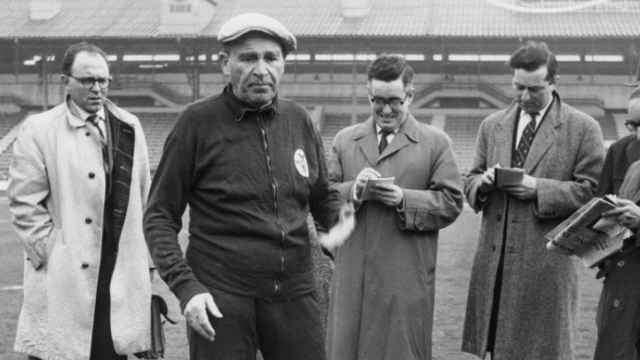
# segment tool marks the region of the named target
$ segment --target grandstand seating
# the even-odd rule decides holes
[[[612,113],[607,110],[603,116],[595,118],[599,123],[603,133],[604,141],[614,141],[619,138],[618,133],[616,129],[615,119]]]
[[[138,113],[136,114],[139,118],[144,132],[148,147],[150,165],[153,172],[156,168],[161,156],[165,140],[175,123],[177,117],[177,113],[167,112],[154,112],[150,113]]]
[[[475,152],[475,139],[481,122],[484,117],[472,117],[450,116],[447,117],[444,130],[451,138],[453,142],[453,148],[460,170],[464,173],[468,171],[472,165],[474,150]]]
[[[19,122],[23,120],[26,115],[22,112],[14,114],[6,115],[0,115],[0,139],[4,138]],[[8,169],[10,164],[12,153],[12,146],[8,145],[0,155],[0,180],[4,180],[8,179]]]

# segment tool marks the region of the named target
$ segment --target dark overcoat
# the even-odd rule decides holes
[[[399,210],[374,201],[365,201],[356,211],[357,224],[353,233],[337,253],[332,285],[328,325],[328,358],[332,360],[431,360],[431,336],[433,323],[434,289],[438,231],[453,222],[461,211],[463,198],[461,178],[453,156],[449,139],[442,131],[417,121],[410,115],[386,149],[379,155],[373,118],[345,129],[337,133],[333,146],[333,154],[329,162],[330,178],[345,197],[350,198],[354,178],[365,167],[375,168],[383,177],[394,176],[396,182],[404,191],[404,210]]]
[[[486,353],[496,278],[502,246],[504,246],[504,259],[501,294],[497,314],[497,328],[493,360],[573,360],[576,340],[578,283],[576,263],[574,258],[545,250],[545,234],[591,198],[595,192],[604,156],[602,131],[594,119],[564,103],[557,96],[539,126],[524,165],[524,171],[537,179],[537,199],[525,201],[516,199],[501,191],[492,191],[486,197],[479,194],[480,177],[487,168],[496,165],[509,166],[511,162],[515,124],[520,109],[515,102],[508,108],[488,116],[481,124],[477,137],[475,154],[471,171],[465,178],[465,195],[475,211],[482,212],[481,227],[471,275],[463,335],[462,350],[484,358]]]

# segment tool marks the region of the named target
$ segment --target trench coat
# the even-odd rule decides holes
[[[14,350],[44,359],[67,360],[89,359],[102,242],[106,176],[104,171],[101,146],[98,140],[90,136],[85,122],[71,115],[65,102],[45,112],[28,117],[23,123],[13,148],[14,154],[10,167],[8,193],[14,228],[24,244],[25,253],[23,286],[24,298],[19,317]],[[107,107],[117,118],[133,127],[135,140],[129,200],[110,287],[111,303],[111,328],[115,351],[120,354],[129,354],[147,350],[149,345],[151,283],[149,273],[149,257],[143,234],[142,217],[150,182],[147,148],[139,121],[136,117],[108,102]]]
[[[498,311],[496,337],[492,360],[569,360],[574,358],[575,344],[577,333],[578,278],[575,258],[546,250],[545,234],[591,198],[595,192],[604,156],[602,131],[594,119],[562,102],[556,94],[555,99],[537,131],[524,165],[524,171],[537,179],[537,199],[525,201],[508,196],[505,192],[494,190],[484,197],[479,194],[480,177],[487,168],[495,165],[510,166],[513,146],[514,129],[520,109],[515,102],[508,108],[488,116],[480,125],[472,168],[465,178],[465,194],[471,207],[482,214],[480,234],[472,267],[463,334],[462,350],[484,358],[486,353],[496,278],[502,245],[504,249],[502,285]]]
[[[453,222],[461,211],[463,202],[462,181],[451,148],[449,139],[443,132],[425,124],[419,123],[410,115],[387,147],[379,156],[377,146],[378,142],[373,119],[345,128],[336,135],[329,163],[330,178],[346,199],[350,199],[354,179],[365,166],[375,168],[384,177],[395,176],[395,183],[403,189],[404,195],[403,211],[372,201],[363,202],[356,211],[356,229],[337,252],[331,290],[327,334],[328,360],[426,360],[431,359],[431,339],[433,322],[435,273],[438,231]]]

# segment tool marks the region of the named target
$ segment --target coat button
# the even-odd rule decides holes
[[[90,136],[90,132],[86,131],[88,132],[85,132],[85,134],[87,137]]]
[[[88,217],[86,218],[84,219],[86,220],[84,220],[86,224],[90,224],[92,223],[92,219]]]
[[[93,172],[89,172],[88,175],[89,179],[93,179],[95,177],[95,173]]]
[[[81,265],[82,270],[83,269],[87,269],[89,266],[89,264],[85,262],[84,261]]]
[[[492,250],[493,251],[495,252],[496,250],[496,246],[494,245],[493,244],[491,248]]]
[[[612,304],[613,308],[617,308],[620,307],[621,303],[622,302],[618,299],[614,299]]]
[[[501,214],[497,214],[496,216],[496,220],[499,221],[501,221],[502,217],[502,216]]]
[[[623,260],[621,260],[617,262],[617,267],[621,268],[624,267],[625,263],[625,261]]]

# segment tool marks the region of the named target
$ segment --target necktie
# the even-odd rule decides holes
[[[94,126],[97,131],[99,135],[101,140],[103,141],[106,139],[105,136],[105,132],[102,126],[102,122],[100,118],[95,114],[91,114],[88,118],[87,116],[87,122],[88,122]]]
[[[536,129],[536,119],[539,114],[537,113],[530,113],[531,120],[524,129],[522,134],[512,161],[514,167],[522,168],[523,166],[534,138]]]
[[[382,130],[380,131],[381,137],[378,146],[379,154],[383,154],[382,153],[386,147],[387,147],[388,143],[387,137],[393,132],[389,130]]]
[[[88,128],[95,138],[100,142],[103,159],[103,163],[105,174],[110,174],[113,165],[113,161],[111,153],[105,132],[106,128],[101,127],[100,125],[104,125],[96,114],[92,114],[86,120],[89,125]]]

